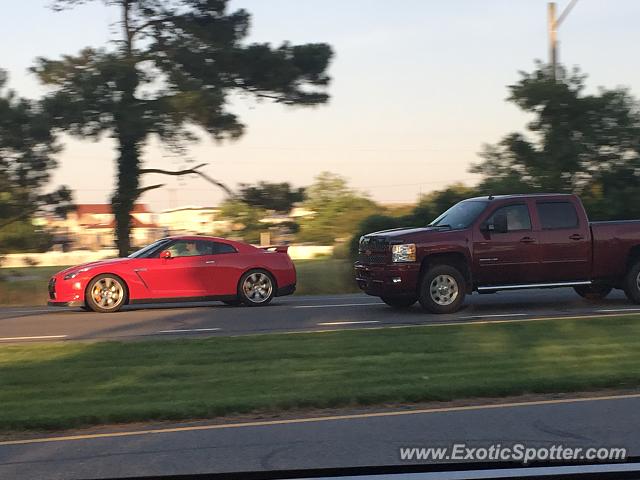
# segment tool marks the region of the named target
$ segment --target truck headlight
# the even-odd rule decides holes
[[[392,245],[392,262],[416,262],[416,248],[415,244],[402,244],[398,245]]]

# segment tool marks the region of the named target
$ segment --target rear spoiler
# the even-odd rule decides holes
[[[277,246],[274,246],[258,247],[266,251],[278,253],[287,253],[289,246],[287,245],[281,245]]]

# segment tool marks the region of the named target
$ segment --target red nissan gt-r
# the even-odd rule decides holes
[[[161,239],[124,258],[110,259],[88,263],[63,270],[50,279],[48,287],[51,306],[78,306],[98,312],[116,312],[125,304],[219,300],[230,305],[240,305],[259,306],[268,304],[274,296],[292,295],[296,287],[296,271],[285,247],[258,248],[248,244],[214,237],[194,236],[181,236]]]

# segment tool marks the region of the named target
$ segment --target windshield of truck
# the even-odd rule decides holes
[[[434,227],[446,227],[452,229],[460,229],[469,227],[473,222],[487,206],[488,201],[474,201],[464,201],[457,204],[447,210],[434,220],[427,226]]]

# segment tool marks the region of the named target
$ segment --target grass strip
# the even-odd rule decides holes
[[[160,341],[7,345],[0,347],[0,430],[60,429],[99,424],[152,420],[180,420],[264,411],[279,411],[296,408],[329,408],[397,402],[442,401],[475,397],[495,397],[534,393],[589,391],[604,388],[632,388],[640,385],[640,315],[576,320],[555,320],[531,322],[390,329]]]

